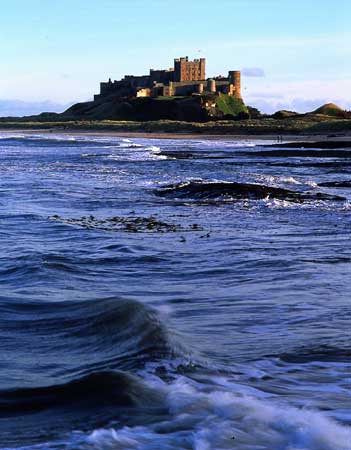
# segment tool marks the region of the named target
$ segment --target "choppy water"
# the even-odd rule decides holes
[[[110,450],[114,449],[275,450],[346,450],[351,448],[351,396],[350,291],[351,151],[344,154],[277,152],[260,156],[263,143],[251,141],[123,139],[117,137],[0,133],[1,290],[0,295],[0,448]]]

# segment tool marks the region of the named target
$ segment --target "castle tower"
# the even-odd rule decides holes
[[[178,82],[185,81],[187,78],[187,69],[188,57],[182,57],[174,60],[174,81]]]
[[[207,88],[209,92],[214,93],[216,92],[216,81],[214,79],[210,79],[208,80],[208,84]]]
[[[234,85],[235,88],[234,93],[234,97],[241,99],[241,72],[239,71],[229,71],[228,75],[229,83]]]
[[[205,80],[206,78],[205,72],[206,73],[205,69],[206,63],[206,59],[204,58],[200,58],[200,63],[199,76],[199,80]]]
[[[198,87],[197,85],[198,92],[199,94],[203,94],[204,90],[204,85],[203,83],[199,83]]]
[[[189,61],[188,57],[182,57],[174,60],[174,81],[178,82],[189,81],[196,81],[205,80],[205,66],[206,62],[205,58],[197,59],[193,61]]]

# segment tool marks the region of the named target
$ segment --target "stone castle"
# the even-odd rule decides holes
[[[100,94],[94,96],[95,102],[110,96],[123,97],[163,97],[186,96],[222,93],[227,94],[241,100],[241,75],[240,71],[228,71],[228,77],[219,76],[206,79],[205,71],[206,59],[202,58],[189,61],[188,57],[182,57],[174,60],[174,67],[166,70],[158,70],[150,69],[149,75],[140,76],[126,75],[123,79],[105,82],[100,83]]]

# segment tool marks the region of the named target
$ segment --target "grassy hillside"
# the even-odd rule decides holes
[[[345,111],[337,105],[333,103],[328,103],[324,105],[323,105],[314,111],[312,112],[315,114],[321,114],[334,117],[342,117],[345,115]]]
[[[62,120],[107,120],[122,121],[126,120],[135,121],[178,120],[178,121],[201,122],[208,120],[207,110],[202,107],[201,99],[198,97],[161,97],[157,98],[145,97],[119,99],[113,97],[109,97],[101,101],[81,103],[74,105],[62,114]]]
[[[234,117],[241,113],[248,113],[248,110],[244,103],[240,100],[228,95],[220,93],[217,98],[216,101],[216,105],[219,110],[225,115],[230,115]]]
[[[31,117],[23,118],[19,121],[53,122],[64,121],[104,121],[108,120],[117,121],[133,121],[137,122],[148,121],[169,120],[191,122],[205,122],[209,120],[236,117],[241,113],[249,113],[243,102],[228,95],[220,94],[219,96],[212,94],[202,96],[198,95],[183,97],[179,96],[175,97],[161,97],[153,98],[149,97],[129,98],[116,98],[112,96],[102,100],[74,104],[62,114],[46,113]]]

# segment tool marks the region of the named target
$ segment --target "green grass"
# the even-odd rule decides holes
[[[321,114],[330,116],[335,117],[343,117],[343,116],[345,112],[343,109],[336,105],[332,103],[328,103],[328,104],[323,105],[315,110],[315,111],[312,112],[315,114]]]
[[[221,92],[217,98],[216,103],[216,104],[219,110],[223,112],[226,115],[230,115],[234,117],[241,113],[241,112],[248,113],[248,109],[247,108],[242,101],[226,94],[221,94]]]
[[[316,116],[315,118],[301,117],[297,118],[275,119],[271,118],[255,119],[232,121],[234,120],[223,120],[201,123],[166,120],[150,121],[123,121],[105,120],[57,121],[48,122],[12,120],[0,120],[0,129],[25,130],[61,130],[72,131],[76,130],[95,131],[137,132],[174,133],[215,134],[223,135],[238,134],[248,134],[252,135],[267,134],[286,134],[323,133],[351,131],[351,120],[339,119],[330,120],[326,121]]]
[[[153,98],[154,100],[161,101],[167,100],[168,101],[178,99],[182,99],[186,97],[183,96],[160,96]]]
[[[326,121],[315,124],[309,128],[309,132],[315,133],[332,132],[342,132],[351,131],[351,120],[345,119],[343,120],[338,120]]]

